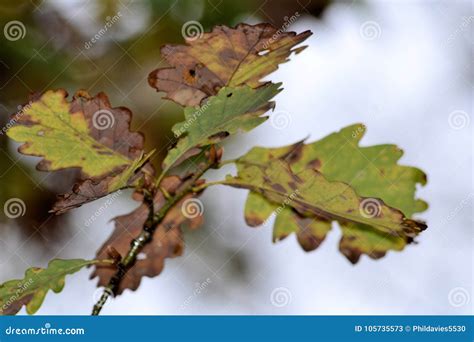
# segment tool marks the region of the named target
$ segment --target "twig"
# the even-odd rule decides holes
[[[209,169],[216,166],[215,150],[209,157],[206,163],[199,167],[196,171],[193,176],[184,182],[174,195],[169,197],[163,206],[155,214],[153,206],[153,196],[149,196],[145,196],[144,200],[148,205],[150,209],[150,213],[139,236],[132,240],[130,248],[127,253],[118,264],[116,273],[110,280],[102,295],[93,308],[92,315],[99,315],[103,307],[106,303],[110,295],[116,296],[121,282],[128,270],[132,268],[136,261],[138,255],[143,249],[152,239],[154,233],[157,227],[162,221],[170,209],[187,194],[194,191],[196,181]]]

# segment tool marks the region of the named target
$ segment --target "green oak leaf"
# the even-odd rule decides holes
[[[25,275],[23,279],[10,280],[0,285],[0,315],[15,315],[25,304],[28,315],[36,313],[42,304],[49,290],[51,290],[55,293],[61,292],[65,285],[65,279],[66,275],[74,274],[84,267],[95,264],[104,263],[112,264],[113,262],[109,260],[93,260],[71,259],[69,260],[55,259],[50,261],[46,269],[33,267],[26,270]]]
[[[239,171],[249,165],[257,165],[265,167],[273,161],[280,161],[289,164],[292,172],[298,174],[307,170],[316,170],[322,174],[326,180],[343,182],[350,186],[359,196],[366,198],[360,209],[365,216],[371,216],[380,210],[382,203],[400,210],[404,217],[411,218],[414,213],[423,211],[428,207],[425,201],[415,198],[416,184],[426,184],[426,175],[417,168],[396,164],[403,152],[394,145],[380,145],[361,148],[358,144],[366,130],[364,125],[356,124],[345,128],[318,141],[308,144],[301,142],[281,148],[254,148],[238,160],[237,164]],[[401,232],[388,233],[382,229],[375,229],[372,224],[339,219],[343,234],[340,244],[340,250],[353,263],[357,262],[362,254],[366,254],[373,258],[380,258],[389,250],[401,250],[413,240],[414,235]],[[298,240],[303,248],[308,251],[317,248],[331,228],[331,219],[315,215],[303,215],[293,208],[286,207],[278,211],[273,234],[273,241],[281,240],[292,233],[296,233]],[[245,209],[245,219],[250,226],[260,226],[279,206],[258,193],[249,193]]]
[[[17,113],[12,117],[16,124],[6,132],[9,137],[24,144],[20,146],[19,151],[24,154],[43,157],[36,168],[43,171],[54,171],[67,168],[80,168],[82,176],[71,193],[63,195],[53,209],[55,213],[60,213],[106,195],[130,184],[146,174],[138,171],[144,169],[150,155],[143,152],[144,139],[140,133],[130,131],[131,112],[125,108],[112,108],[106,95],[102,92],[93,97],[84,91],[78,91],[70,101],[67,100],[67,93],[63,90],[49,91],[35,97]],[[154,173],[148,163],[147,168],[149,174]]]
[[[184,111],[185,121],[173,125],[173,132],[179,139],[176,146],[169,151],[162,165],[165,172],[185,158],[190,158],[189,150],[199,152],[197,148],[217,143],[230,135],[251,130],[268,119],[268,116],[261,116],[275,105],[270,100],[279,93],[281,83],[275,84],[270,83],[256,89],[245,86],[233,88],[223,87],[216,96],[211,96],[201,107],[186,107]]]
[[[58,91],[48,91],[37,100],[26,106],[24,110],[16,115],[18,124],[8,130],[7,135],[14,140],[25,143],[19,148],[20,152],[28,155],[45,157],[38,166],[41,170],[51,171],[73,167],[80,167],[84,173],[91,177],[99,177],[110,172],[116,168],[130,164],[130,160],[125,156],[117,152],[93,138],[90,134],[91,129],[83,111],[71,112],[71,106],[66,100],[66,95],[64,91]]]

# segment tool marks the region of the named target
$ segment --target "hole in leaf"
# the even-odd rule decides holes
[[[195,76],[196,73],[194,69],[190,69],[189,72],[189,73],[192,77],[196,77]]]
[[[268,49],[264,49],[266,50],[263,50],[259,52],[258,53],[259,56],[263,56],[269,53],[271,51]]]
[[[233,94],[234,93],[231,93],[227,94],[227,97],[230,98]]]

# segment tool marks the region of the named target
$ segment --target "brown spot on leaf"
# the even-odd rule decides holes
[[[297,190],[298,188],[298,187],[295,182],[290,181],[288,184],[291,189],[293,190]]]
[[[245,218],[246,223],[251,227],[256,227],[261,225],[265,222],[263,220],[256,216],[252,215],[246,215]]]
[[[286,189],[281,185],[277,183],[273,183],[275,184],[271,184],[271,187],[276,191],[280,193],[284,194],[286,193]]]
[[[319,159],[315,159],[311,161],[307,164],[308,169],[309,168],[318,170],[321,169],[321,165],[322,165],[321,161]]]

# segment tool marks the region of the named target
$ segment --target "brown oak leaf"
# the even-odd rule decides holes
[[[196,195],[190,194],[181,199],[167,214],[155,230],[152,241],[146,245],[135,264],[126,274],[121,282],[117,293],[121,294],[125,289],[135,290],[139,287],[142,276],[153,277],[161,273],[166,258],[172,258],[181,255],[184,247],[184,242],[182,238],[182,227],[187,226],[192,229],[199,227],[203,221],[203,217],[199,215],[183,215],[183,203]],[[123,256],[128,252],[132,240],[141,233],[149,213],[149,209],[146,204],[142,204],[129,214],[117,217],[115,221],[115,230],[109,238],[97,252],[97,256],[109,256],[109,251],[111,247]],[[98,286],[106,286],[115,273],[117,268],[110,266],[97,266],[91,276],[99,278]],[[163,179],[161,185],[171,196],[187,182],[176,176],[170,176]],[[154,202],[155,212],[163,206],[166,200],[161,191],[155,195]]]
[[[216,94],[223,86],[234,87],[245,84],[255,89],[262,84],[261,79],[277,69],[279,64],[286,62],[291,54],[301,52],[306,46],[293,48],[311,35],[311,31],[306,31],[299,34],[292,32],[283,32],[268,24],[249,25],[245,24],[240,24],[233,28],[222,26],[216,26],[211,32],[203,34],[199,39],[187,41],[187,45],[165,45],[161,50],[162,55],[172,67],[156,69],[149,74],[149,84],[158,91],[162,91],[167,93],[166,97],[184,106],[192,106],[199,105],[203,99]]]

